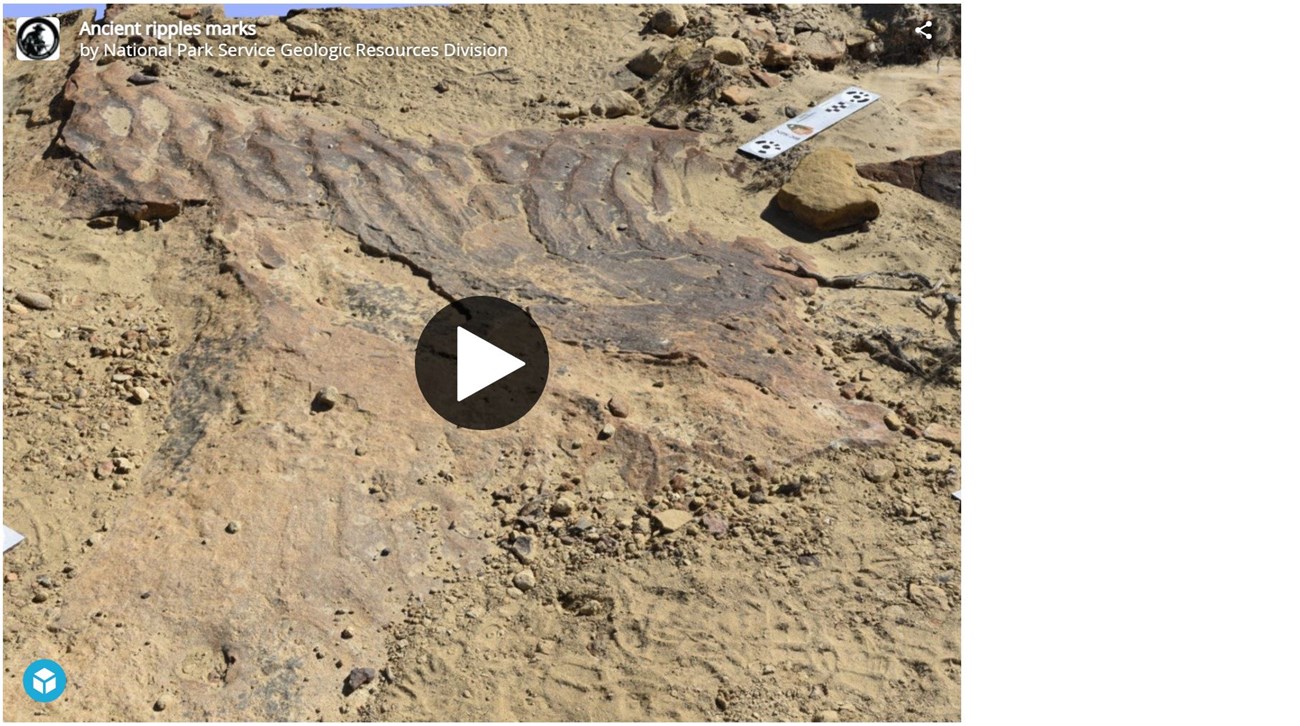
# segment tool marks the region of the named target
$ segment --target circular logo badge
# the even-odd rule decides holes
[[[25,19],[18,27],[16,35],[18,47],[24,57],[29,60],[44,60],[52,58],[57,54],[59,47],[59,29],[57,24],[48,18],[39,17]]]
[[[23,677],[23,685],[27,695],[37,702],[44,703],[52,702],[61,696],[66,686],[66,676],[61,666],[53,660],[47,659],[41,659],[35,661],[28,666]]]
[[[415,354],[415,373],[422,395],[437,414],[457,426],[482,430],[499,428],[512,423],[525,415],[540,398],[548,378],[549,358],[546,342],[540,329],[528,313],[512,303],[495,297],[477,296],[460,300],[446,306],[427,323],[420,336]]]

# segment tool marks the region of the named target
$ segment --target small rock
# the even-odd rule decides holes
[[[602,427],[597,436],[598,440],[606,440],[612,437],[616,432],[616,428],[611,424],[607,423]]]
[[[349,673],[344,682],[344,695],[349,695],[364,686],[370,683],[376,678],[377,674],[376,670],[372,668],[353,668]]]
[[[800,37],[799,44],[799,50],[816,66],[822,70],[829,70],[833,68],[845,58],[847,47],[844,41],[832,38],[821,32],[814,32]]]
[[[924,584],[915,582],[908,585],[908,596],[911,601],[924,608],[946,611],[951,610],[947,594],[943,588],[937,585]]]
[[[238,521],[230,521],[225,528],[225,531],[230,534],[234,534],[238,532],[241,526]]]
[[[893,411],[889,411],[884,415],[883,419],[886,426],[893,431],[900,431],[903,427],[903,423],[898,414]]]
[[[48,595],[44,591],[38,590],[33,593],[32,602],[38,604],[46,602],[48,599]]]
[[[648,79],[656,75],[664,66],[664,60],[669,48],[665,46],[652,46],[643,50],[626,63],[626,67],[635,74],[644,79]]]
[[[150,392],[145,387],[136,387],[132,389],[132,394],[131,401],[138,405],[147,402],[151,396]]]
[[[149,85],[155,83],[159,80],[157,77],[139,72],[137,72],[128,77],[128,82],[134,85]]]
[[[508,549],[516,558],[522,564],[530,564],[534,557],[534,547],[532,538],[526,535],[519,535],[510,543]]]
[[[302,15],[296,15],[285,21],[286,26],[301,36],[311,38],[323,38],[326,34],[325,30],[319,25],[309,20]]]
[[[756,109],[748,109],[741,113],[741,119],[749,123],[754,123],[760,120],[762,116]]]
[[[893,462],[885,459],[876,459],[867,463],[865,470],[866,478],[873,483],[881,483],[889,480],[893,478],[896,472],[896,467]]]
[[[19,292],[16,297],[18,301],[30,309],[42,311],[51,309],[53,304],[51,298],[45,294],[33,292]]]
[[[734,106],[743,105],[751,101],[754,95],[754,90],[737,85],[732,85],[723,89],[720,94],[721,101]]]
[[[313,410],[320,412],[331,410],[337,405],[340,399],[339,391],[332,385],[318,391],[313,401],[312,406]]]
[[[751,69],[750,74],[754,79],[767,88],[774,88],[780,85],[782,80],[780,76],[756,69]]]
[[[777,31],[771,20],[759,16],[745,15],[740,18],[741,34],[746,37],[760,43],[773,42],[778,39]]]
[[[769,69],[784,69],[793,65],[796,57],[797,49],[792,44],[776,42],[766,44],[760,54],[759,60],[762,66]]]
[[[635,115],[641,113],[641,107],[639,102],[625,91],[614,91],[603,95],[595,101],[591,107],[591,114],[611,119],[629,115]]]
[[[4,581],[7,583],[16,581],[18,578],[18,574],[15,572],[8,572],[5,576]]]
[[[200,10],[198,7],[192,6],[185,6],[176,10],[174,14],[177,17],[184,20],[189,20],[199,14]]]
[[[514,586],[523,592],[528,592],[536,586],[536,579],[534,574],[531,569],[524,569],[514,575],[512,582]]]
[[[153,710],[156,712],[160,712],[165,711],[172,702],[172,697],[168,694],[163,694],[156,699],[153,705]]]
[[[761,490],[756,490],[751,492],[748,498],[748,502],[755,504],[764,504],[767,500],[766,494]]]
[[[437,82],[434,87],[435,92],[442,94],[446,93],[450,90],[450,86],[445,80]]]
[[[611,415],[617,418],[628,418],[628,410],[622,401],[616,397],[612,397],[608,401],[606,406]]]
[[[354,638],[354,633],[349,627],[345,627],[341,632],[340,637],[345,640]]]
[[[98,479],[104,479],[108,477],[114,472],[115,468],[112,462],[105,460],[97,463],[94,470],[94,476]]]
[[[821,147],[804,157],[776,196],[776,204],[801,222],[818,230],[829,231],[857,225],[880,216],[880,207],[874,196],[857,173],[851,155],[840,149]]]
[[[549,512],[551,517],[558,518],[568,517],[573,512],[574,508],[572,501],[564,497],[559,497],[551,506]]]
[[[679,112],[675,109],[669,108],[663,108],[653,113],[649,120],[650,125],[658,128],[671,129],[679,129],[681,125]]]
[[[960,449],[960,431],[951,427],[937,423],[932,423],[924,429],[923,434],[926,439],[939,443],[954,449]]]
[[[133,462],[129,459],[125,457],[117,457],[112,460],[115,473],[124,474],[130,473],[135,468]]]
[[[839,712],[832,710],[823,710],[816,713],[813,718],[813,722],[839,722]]]
[[[690,513],[683,510],[674,509],[670,509],[654,513],[652,516],[656,524],[662,532],[667,533],[673,532],[681,528],[691,521],[693,517]]]
[[[731,38],[715,36],[706,41],[705,46],[713,51],[715,60],[726,65],[741,65],[747,62],[749,58],[749,51],[744,42],[736,38]]]
[[[688,17],[684,8],[678,5],[664,7],[657,11],[652,18],[651,26],[655,31],[670,37],[675,37],[685,28],[688,22]]]

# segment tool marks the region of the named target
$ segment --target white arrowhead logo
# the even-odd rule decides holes
[[[524,361],[515,357],[462,327],[457,326],[457,359],[456,364],[457,376],[457,403],[465,399],[526,365]]]

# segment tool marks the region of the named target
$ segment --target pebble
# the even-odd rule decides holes
[[[299,35],[310,38],[324,38],[326,34],[325,30],[319,25],[309,20],[301,15],[297,15],[285,21],[285,25]]]
[[[760,64],[769,69],[786,69],[794,63],[797,50],[792,44],[779,43],[768,43],[760,53]]]
[[[671,533],[683,527],[692,520],[692,515],[684,510],[670,509],[654,513],[652,516],[661,531],[665,533]]]
[[[167,709],[167,708],[172,702],[172,697],[167,694],[163,694],[156,699],[153,705],[153,710],[157,712],[161,712]]]
[[[814,715],[813,720],[815,722],[836,722],[840,721],[838,712],[833,710],[823,710]]]
[[[881,483],[893,478],[896,472],[896,467],[893,462],[885,459],[877,459],[871,461],[866,465],[865,470],[866,478],[873,483]]]
[[[713,51],[715,60],[725,65],[736,66],[745,64],[749,58],[749,51],[744,42],[736,38],[716,36],[706,41],[705,46]]]
[[[132,402],[138,404],[142,404],[148,401],[151,396],[150,392],[144,387],[135,387],[132,391]]]
[[[612,437],[616,432],[616,428],[611,424],[606,423],[597,434],[598,440],[606,440]]]
[[[591,113],[596,116],[612,119],[632,115],[640,114],[642,109],[640,104],[635,98],[625,91],[617,90],[602,95],[591,106]]]
[[[722,101],[730,105],[736,106],[743,105],[751,101],[755,93],[753,89],[748,88],[738,85],[732,85],[725,88],[721,91],[720,97]]]
[[[528,564],[532,562],[534,549],[532,538],[526,535],[519,535],[510,543],[509,548],[511,552],[521,564]]]
[[[959,450],[961,441],[960,431],[954,428],[938,423],[932,423],[926,427],[923,433],[925,438],[950,447]]]
[[[46,602],[48,599],[48,595],[43,591],[39,590],[33,593],[32,602],[37,604]]]
[[[531,569],[524,569],[514,575],[512,581],[514,586],[523,592],[528,592],[536,586],[536,579],[534,574]]]
[[[674,129],[679,129],[681,126],[680,115],[677,110],[670,108],[662,108],[653,113],[649,120],[650,125],[657,128]]]
[[[622,401],[615,397],[608,400],[607,405],[607,409],[611,415],[617,418],[628,418],[628,410]]]
[[[19,292],[16,297],[19,302],[31,309],[43,311],[51,309],[53,304],[51,298],[45,294],[33,292]]]
[[[764,504],[767,500],[765,493],[761,490],[755,490],[749,494],[749,502],[755,504]]]
[[[902,429],[903,423],[898,414],[893,411],[890,411],[885,414],[883,419],[886,426],[893,431],[898,431]]]
[[[674,5],[662,8],[655,13],[651,21],[651,26],[655,31],[670,37],[675,37],[685,28],[688,22],[688,17],[684,7]]]
[[[566,517],[573,512],[574,506],[570,499],[563,497],[559,497],[551,506],[549,512],[552,517],[561,518]]]
[[[345,695],[350,695],[351,693],[373,681],[377,677],[377,672],[372,668],[353,668],[346,677],[344,687]]]
[[[354,635],[353,631],[349,628],[345,627],[341,632],[341,638],[346,640],[347,639],[353,639]]]
[[[663,68],[665,51],[663,48],[650,47],[644,50],[627,62],[626,67],[641,78],[646,79],[653,77]]]
[[[240,529],[240,523],[237,521],[231,521],[226,525],[225,530],[228,534],[233,534],[237,533]]]
[[[18,574],[15,572],[10,572],[5,574],[5,582],[15,582],[18,578]]]
[[[317,411],[327,411],[333,409],[339,401],[339,391],[333,386],[329,386],[318,391],[313,401],[312,408]]]

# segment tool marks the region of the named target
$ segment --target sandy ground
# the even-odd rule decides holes
[[[960,509],[960,347],[942,311],[941,293],[960,294],[960,210],[912,190],[875,182],[882,217],[862,228],[814,236],[771,210],[772,196],[799,156],[767,163],[736,156],[735,146],[850,84],[884,97],[805,145],[842,147],[863,165],[960,150],[960,59],[898,64],[847,57],[826,71],[801,60],[773,89],[754,82],[746,66],[716,71],[754,91],[752,102],[734,108],[703,87],[679,111],[698,110],[702,130],[654,131],[668,145],[649,182],[632,181],[622,211],[640,209],[651,232],[684,248],[658,264],[709,281],[705,260],[759,261],[737,281],[763,291],[715,344],[680,312],[658,324],[679,350],[639,349],[618,326],[658,293],[620,277],[617,296],[565,268],[615,269],[624,259],[614,247],[529,262],[540,229],[532,196],[512,208],[509,154],[557,139],[584,149],[646,133],[665,79],[638,79],[624,64],[663,37],[647,29],[654,7],[584,6],[321,11],[258,21],[264,41],[297,42],[314,26],[330,37],[409,42],[447,38],[509,45],[510,59],[287,61],[134,59],[105,65],[5,62],[4,521],[30,538],[4,560],[4,715],[6,720],[324,719],[329,720],[956,720],[960,718]],[[212,118],[265,140],[270,165],[285,157],[296,127],[311,127],[320,143],[435,144],[451,173],[507,200],[496,204],[448,185],[420,193],[465,220],[465,209],[502,210],[459,241],[468,254],[523,238],[496,292],[531,298],[553,344],[549,394],[523,422],[491,434],[458,431],[435,418],[406,378],[411,337],[443,302],[433,285],[469,293],[472,284],[411,252],[378,251],[338,196],[298,205],[275,203],[274,177],[203,166],[210,151],[145,143],[136,131],[105,147],[79,111],[96,107],[100,86],[139,102],[125,117],[169,119],[154,140]],[[200,199],[154,218],[102,190],[146,190],[168,178],[165,162],[248,180],[249,196],[214,181]],[[870,25],[850,8],[806,7],[754,13],[794,42],[814,31],[842,38]],[[45,707],[25,697],[19,680],[27,662],[56,657],[70,675],[66,695]],[[933,284],[927,291],[888,281],[838,290],[784,272],[800,264],[825,276],[917,272]],[[683,38],[744,35],[745,9],[698,7]],[[640,101],[639,112],[607,119],[587,110],[606,93],[623,90]],[[546,307],[543,293],[563,297],[609,325],[578,324]],[[171,6],[125,8],[117,19],[176,19]],[[311,409],[314,392],[332,384],[344,400],[327,414]],[[161,79],[137,92],[121,78],[141,70]],[[17,301],[19,292],[49,295],[48,311]],[[685,526],[664,526],[665,512],[689,512]],[[374,173],[361,156],[348,179]],[[621,151],[620,171],[643,153]],[[404,205],[396,191],[373,204]],[[106,158],[128,171],[110,179]]]

